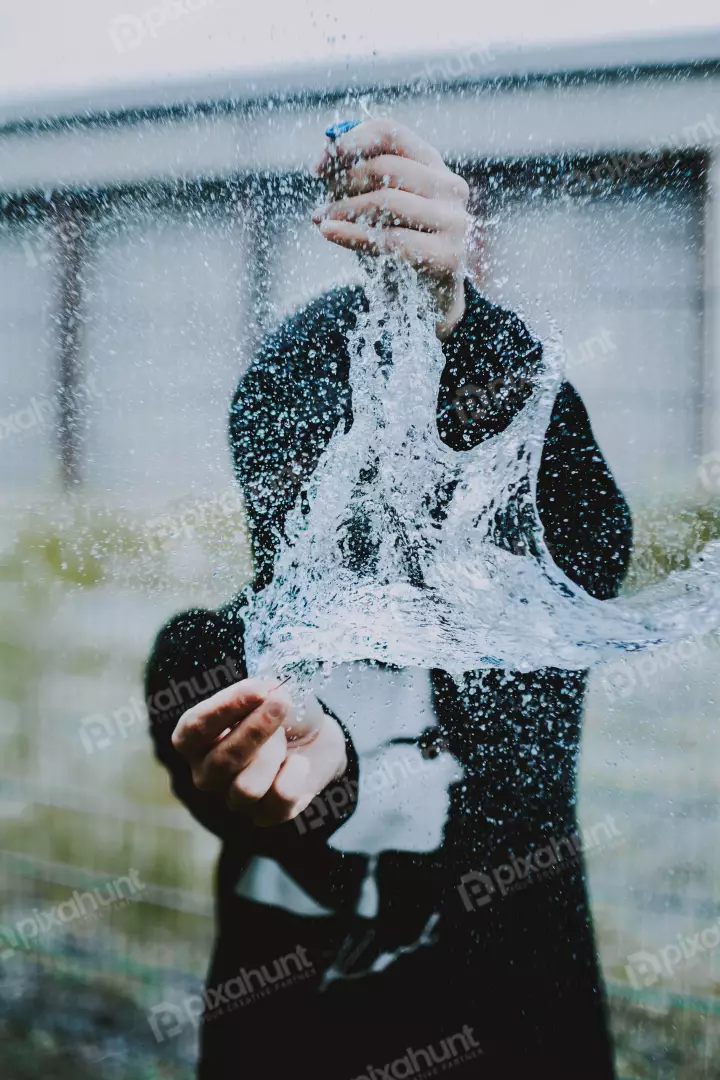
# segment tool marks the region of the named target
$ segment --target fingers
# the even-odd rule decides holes
[[[332,170],[340,163],[349,163],[360,158],[371,158],[386,154],[398,155],[432,167],[445,169],[446,167],[438,151],[409,128],[391,119],[379,119],[365,121],[342,136],[331,146],[327,147],[315,169],[321,176]]]
[[[225,795],[236,774],[250,764],[286,719],[290,709],[290,702],[269,698],[208,754],[192,764],[192,774],[195,785],[199,790]]]
[[[230,809],[248,811],[265,796],[274,783],[287,754],[287,742],[283,728],[278,728],[259,749],[251,760],[233,779],[226,797],[226,803]]]
[[[251,810],[251,818],[256,825],[264,827],[280,824],[295,817],[305,809],[316,795],[330,783],[344,773],[347,767],[347,755],[344,735],[341,728],[334,722],[329,722],[314,741],[289,752],[270,790]]]
[[[193,780],[199,790],[225,794],[234,776],[247,765],[288,718],[291,710],[290,697],[280,689],[267,696],[250,713],[246,712],[249,700],[255,700],[256,688],[242,694],[240,707],[235,701],[232,712],[224,701],[214,712],[193,716],[201,707],[186,713],[173,736],[173,743],[191,765]],[[239,718],[242,722],[218,743],[213,737],[219,728],[228,727],[228,721],[237,722]],[[216,695],[202,704],[207,706],[221,695]]]
[[[331,178],[330,189],[332,195],[356,195],[382,188],[396,188],[430,199],[445,199],[465,205],[469,196],[469,189],[465,180],[445,168],[441,170],[416,161],[390,155],[380,155],[343,170]]]
[[[422,231],[451,231],[464,235],[467,220],[464,212],[452,203],[433,200],[395,188],[388,188],[343,199],[313,213],[313,221],[319,225],[324,219],[353,221],[365,226],[399,226]]]
[[[294,707],[283,724],[288,745],[291,749],[314,740],[320,728],[324,726],[327,716],[315,695],[307,695],[296,702]]]
[[[408,228],[388,227],[375,230],[353,222],[328,218],[320,222],[319,229],[325,238],[341,246],[375,255],[387,252],[395,252],[416,269],[453,274],[459,270],[462,264],[463,249],[452,234],[423,232]]]
[[[248,715],[265,700],[272,684],[256,679],[246,679],[222,690],[185,712],[180,719],[172,736],[173,747],[189,760],[199,757],[211,749],[215,741],[223,731]]]
[[[344,733],[338,724],[328,716],[314,697],[302,700],[298,709],[294,708],[288,694],[279,687],[255,680],[246,680],[211,697],[183,716],[172,741],[190,763],[194,785],[200,790],[219,795],[230,809],[246,812],[258,825],[269,826],[288,821],[302,811],[327,784],[345,771],[348,761]],[[237,724],[225,735],[225,728]]]
[[[250,815],[254,823],[261,827],[269,827],[290,820],[303,811],[324,785],[313,789],[312,767],[305,750],[298,750],[289,754],[276,777],[271,789],[252,809]]]

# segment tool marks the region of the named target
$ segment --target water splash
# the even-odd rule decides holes
[[[564,354],[557,330],[541,336],[544,354],[528,402],[503,431],[467,451],[454,451],[440,440],[436,420],[438,389],[446,359],[434,329],[434,308],[414,272],[387,261],[365,270],[369,309],[361,314],[349,340],[353,419],[349,432],[337,428],[307,485],[305,494],[289,515],[272,582],[260,594],[250,594],[246,636],[249,670],[291,671],[305,685],[318,669],[358,659],[444,670],[456,674],[491,666],[526,672],[548,666],[580,670],[613,657],[717,629],[720,624],[720,542],[709,544],[687,569],[631,597],[600,601],[590,596],[557,568],[545,543],[536,501],[537,479],[545,435],[564,372]],[[498,542],[510,522],[514,535],[512,552]],[[436,513],[438,491],[450,495],[442,517]]]

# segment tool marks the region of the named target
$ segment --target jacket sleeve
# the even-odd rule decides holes
[[[361,290],[349,288],[335,291],[308,305],[266,338],[253,364],[240,382],[230,410],[230,441],[236,474],[243,491],[252,545],[256,589],[269,582],[287,514],[296,502],[304,480],[310,476],[338,423],[350,423],[349,363],[346,334],[355,326],[357,311],[365,301]]]
[[[558,394],[545,441],[538,480],[537,503],[547,545],[557,565],[574,581],[596,598],[604,600],[617,596],[627,571],[632,547],[632,522],[629,508],[595,440],[586,408],[576,390],[566,382]]]
[[[173,732],[183,712],[225,687],[246,677],[241,632],[233,642],[218,612],[197,609],[173,617],[157,635],[145,672],[145,692],[152,738],[156,757],[169,771],[172,791],[188,808],[193,816],[212,833],[224,839],[243,830],[248,833],[249,824],[241,816],[229,810],[216,795],[198,790],[194,785],[189,764],[175,749],[171,741]]]
[[[173,793],[185,804],[197,821],[224,841],[232,841],[252,852],[281,855],[283,850],[295,843],[301,832],[293,821],[271,828],[258,828],[243,814],[230,810],[218,795],[198,790],[194,785],[189,764],[173,747],[172,734],[182,714],[191,707],[227,686],[246,677],[243,643],[243,626],[239,604],[216,611],[197,609],[173,617],[158,634],[146,668],[145,692],[156,758],[168,769]],[[341,784],[348,797],[339,805],[337,798],[332,801],[333,814],[313,814],[313,836],[316,843],[327,839],[351,814],[355,809],[358,777],[358,760],[345,727],[348,768]],[[321,808],[324,793],[320,793],[315,804]]]
[[[236,473],[243,489],[253,551],[256,589],[268,582],[285,516],[350,402],[339,366],[347,365],[346,336],[362,298],[360,291],[346,288],[314,302],[265,338],[255,361],[241,381],[230,410],[230,440]],[[156,756],[170,772],[172,789],[200,823],[221,838],[245,840],[256,851],[272,850],[300,834],[292,821],[269,829],[257,829],[243,816],[227,809],[219,797],[195,789],[189,766],[172,745],[171,734],[185,709],[247,675],[244,654],[242,604],[236,603],[217,611],[195,610],[176,616],[159,632],[146,669],[146,693]],[[336,716],[345,733],[348,769],[341,783],[349,796],[342,812],[329,815],[311,833],[316,843],[329,836],[353,813],[356,803],[358,764],[351,738]],[[167,695],[169,687],[187,685],[182,702],[160,711],[152,704]],[[321,807],[324,793],[320,793],[315,803]]]

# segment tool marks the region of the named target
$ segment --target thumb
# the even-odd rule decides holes
[[[287,757],[275,780],[274,791],[283,799],[293,804],[293,814],[299,813],[323,790],[345,771],[347,762],[344,734],[337,724],[325,717],[327,723],[321,734],[295,749],[289,747]]]
[[[302,812],[318,794],[345,772],[347,761],[344,732],[334,721],[323,713],[323,726],[321,732],[302,745],[289,746],[285,761],[279,770],[271,789],[258,805],[252,817],[257,825],[274,824],[292,819]],[[338,783],[336,792],[333,788],[333,798],[337,797],[346,804],[350,796],[344,786]],[[338,808],[333,802],[333,808],[336,812]]]
[[[317,699],[312,695],[307,695],[298,702],[291,708],[283,721],[283,725],[290,749],[298,749],[305,744],[314,741],[327,719],[325,712]]]

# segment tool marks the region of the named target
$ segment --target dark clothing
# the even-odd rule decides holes
[[[218,936],[207,987],[220,988],[241,970],[260,969],[301,946],[308,961],[296,979],[266,987],[259,999],[244,993],[222,1009],[210,1000],[203,1035],[201,1077],[281,1077],[285,1067],[320,1080],[436,1075],[445,1070],[454,1078],[530,1076],[542,1065],[555,1077],[611,1080],[612,1056],[576,826],[576,769],[586,677],[583,673],[547,669],[522,676],[495,670],[483,673],[474,692],[462,692],[444,672],[431,673],[435,722],[423,736],[427,745],[437,736],[463,768],[465,780],[452,786],[442,846],[432,851],[381,851],[377,863],[378,913],[363,919],[354,911],[368,868],[368,857],[327,844],[356,808],[358,763],[348,731],[349,782],[342,809],[302,830],[294,823],[261,830],[193,786],[187,765],[173,749],[169,737],[182,709],[151,719],[157,755],[171,773],[174,791],[198,819],[224,841],[218,875]],[[251,528],[257,587],[268,582],[283,521],[338,423],[351,424],[347,336],[365,299],[360,289],[342,289],[316,300],[267,338],[257,359],[242,380],[231,410],[231,442]],[[558,395],[545,442],[536,499],[548,546],[561,570],[596,598],[616,596],[627,566],[631,542],[630,514],[593,437],[587,413],[576,391],[566,382]],[[466,315],[443,347],[447,361],[440,387],[437,422],[442,440],[460,451],[504,428],[528,395],[541,348],[515,316],[487,302],[468,283]],[[241,678],[244,668],[242,602],[235,601],[216,611],[191,611],[174,618],[159,634],[147,671],[148,695],[211,670],[231,657]],[[327,914],[300,915],[235,895],[237,880],[254,854],[275,860]],[[527,872],[528,856],[543,849],[546,861]],[[323,975],[331,965],[343,973],[321,989]]]

